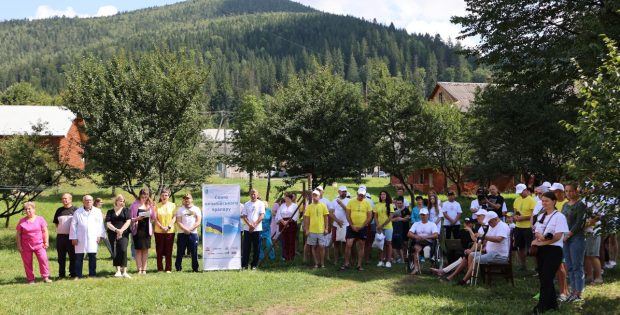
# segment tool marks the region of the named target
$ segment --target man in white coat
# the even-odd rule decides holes
[[[103,221],[103,216],[101,210],[93,206],[93,197],[86,194],[83,198],[83,206],[76,210],[73,217],[71,225],[69,238],[75,248],[75,266],[76,278],[82,278],[82,274],[84,254],[88,254],[89,266],[89,277],[96,277],[96,254],[98,250],[98,244],[104,236]]]

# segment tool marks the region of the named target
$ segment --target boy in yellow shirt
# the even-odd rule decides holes
[[[320,202],[320,193],[317,189],[312,192],[312,203],[305,207],[304,216],[304,231],[307,238],[306,243],[308,245],[312,248],[312,253],[315,264],[313,268],[325,267],[323,263],[324,259],[325,248],[328,244],[327,233],[328,235],[328,216],[329,212],[325,204]]]

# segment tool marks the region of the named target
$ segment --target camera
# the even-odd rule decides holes
[[[553,234],[549,232],[550,233],[546,233],[544,236],[545,241],[546,240],[550,240],[553,239]]]

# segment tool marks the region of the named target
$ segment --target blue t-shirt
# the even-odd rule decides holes
[[[411,213],[411,223],[413,224],[417,222],[421,221],[420,215],[419,212],[419,208],[416,206],[412,208]]]
[[[271,224],[272,216],[271,208],[266,208],[265,211],[264,217],[261,223],[262,223],[262,229],[263,233],[265,232],[269,232],[266,234],[270,234],[270,228]]]

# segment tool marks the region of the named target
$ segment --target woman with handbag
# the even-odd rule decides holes
[[[379,250],[379,259],[378,267],[382,267],[391,268],[392,260],[392,247],[393,227],[391,219],[391,211],[392,199],[387,191],[381,191],[379,195],[379,201],[374,210],[374,214],[376,222],[376,233],[385,235],[383,248]]]
[[[539,217],[534,240],[531,244],[531,251],[536,253],[539,274],[540,286],[539,301],[533,310],[533,314],[539,314],[551,309],[558,310],[558,305],[557,298],[553,280],[558,269],[562,261],[563,253],[563,234],[569,232],[566,217],[555,209],[556,196],[551,192],[547,192],[541,196],[543,206],[543,210]]]

